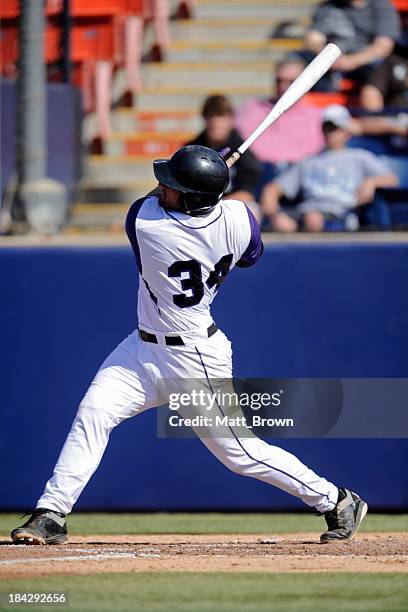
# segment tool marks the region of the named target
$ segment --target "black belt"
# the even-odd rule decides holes
[[[180,336],[165,336],[165,344],[168,346],[182,346],[185,344]],[[139,336],[143,341],[158,344],[158,340],[156,335],[147,332],[143,330],[139,329]],[[207,330],[208,338],[214,335],[218,331],[218,327],[214,322]]]

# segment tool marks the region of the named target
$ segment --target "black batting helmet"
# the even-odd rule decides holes
[[[192,216],[201,216],[209,213],[221,199],[229,183],[229,170],[225,161],[218,153],[207,147],[196,145],[188,145],[179,149],[170,160],[159,159],[153,162],[153,168],[156,179],[162,184],[177,190],[183,194],[181,200],[185,212]]]

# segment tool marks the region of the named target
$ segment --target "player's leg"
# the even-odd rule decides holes
[[[338,491],[336,486],[316,474],[290,453],[278,447],[269,445],[243,427],[239,436],[231,426],[220,426],[218,422],[212,430],[199,428],[196,432],[210,451],[230,469],[238,473],[256,478],[278,487],[300,498],[307,504],[322,512],[333,509],[337,499]],[[192,347],[186,347],[176,353],[170,350],[167,352],[166,369],[168,376],[179,377],[183,386],[192,385],[218,395],[218,389],[213,386],[220,383],[220,379],[227,380],[227,388],[223,388],[224,395],[235,390],[228,383],[232,376],[231,344],[223,333],[219,331],[211,338]],[[226,416],[225,408],[218,401],[213,404],[210,415],[221,417]],[[196,412],[206,413],[206,405],[188,408]],[[179,411],[184,416],[184,412],[181,406]]]
[[[147,369],[153,367],[146,355],[150,347],[139,340],[135,332],[123,341],[104,362],[95,377],[81,403],[50,480],[47,483],[43,494],[37,502],[37,510],[25,525],[29,527],[16,529],[11,533],[14,540],[25,540],[42,534],[50,534],[43,539],[48,543],[65,541],[66,537],[65,515],[69,513],[100,462],[108,442],[112,429],[124,420],[136,415],[149,408],[163,403],[153,383],[152,372]],[[47,509],[46,514],[41,509]]]
[[[367,505],[358,496],[347,490],[341,489],[303,464],[297,457],[285,450],[267,443],[248,432],[245,437],[237,434],[233,427],[217,425],[213,435],[201,435],[198,429],[197,434],[210,451],[227,467],[237,473],[255,478],[277,487],[301,499],[306,504],[325,514],[329,530],[321,537],[325,541],[332,539],[349,539],[358,528],[367,511]],[[229,343],[223,334],[216,334],[213,341],[195,347],[202,376],[206,378],[209,389],[213,389],[212,378],[231,378],[231,372],[226,358],[220,360],[220,356],[227,354],[229,349]],[[215,408],[222,417],[225,413],[219,403],[215,402]],[[217,350],[213,344],[218,343]]]
[[[245,436],[237,434],[234,427],[226,425],[221,427],[217,426],[214,436],[201,438],[203,442],[212,453],[227,467],[236,473],[258,479],[274,486],[292,495],[301,499],[304,503],[322,513],[333,510],[337,502],[338,496],[338,488],[332,483],[317,474],[291,453],[279,447],[267,443],[255,436],[250,436],[250,431]],[[223,414],[222,408],[216,403],[219,414]]]

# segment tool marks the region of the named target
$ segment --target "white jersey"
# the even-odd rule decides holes
[[[263,248],[258,224],[243,202],[232,200],[222,200],[209,215],[202,217],[193,217],[181,212],[164,209],[160,204],[157,196],[151,195],[136,201],[129,210],[126,222],[126,230],[134,251],[139,271],[138,314],[139,327],[147,331],[170,332],[190,332],[208,327],[212,322],[210,306],[219,287],[235,264],[244,267],[254,264],[262,254]]]

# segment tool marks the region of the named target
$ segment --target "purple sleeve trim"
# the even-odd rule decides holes
[[[146,199],[145,197],[134,202],[131,206],[129,210],[126,218],[126,222],[125,226],[127,235],[132,247],[135,257],[137,266],[139,270],[140,274],[142,274],[142,267],[139,247],[136,234],[136,219],[140,210]]]
[[[247,206],[246,209],[250,223],[251,235],[250,240],[247,248],[243,254],[240,259],[236,264],[239,267],[249,267],[253,265],[258,261],[262,254],[264,250],[264,246],[262,242],[260,230],[259,226],[255,218]]]

